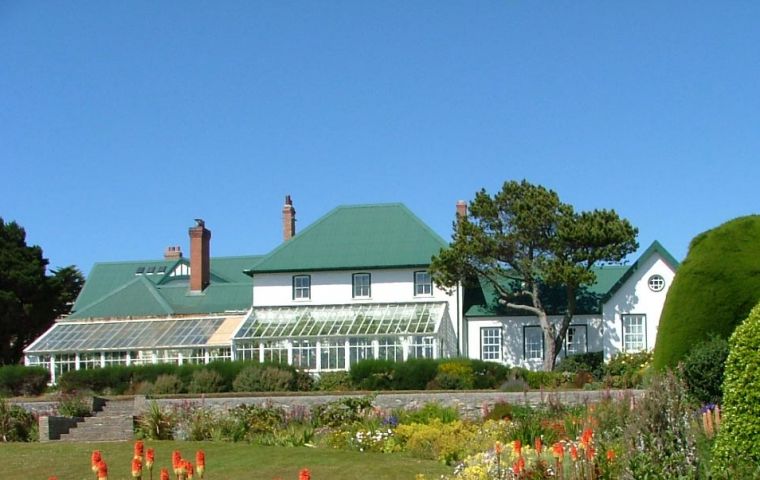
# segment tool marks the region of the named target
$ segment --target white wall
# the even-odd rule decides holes
[[[481,327],[502,327],[502,357],[501,362],[508,365],[528,368],[532,370],[540,370],[542,366],[542,359],[525,359],[523,352],[523,334],[525,326],[539,326],[538,318],[531,316],[516,316],[512,317],[472,317],[468,319],[468,353],[471,358],[480,358],[481,352]],[[575,315],[571,323],[572,326],[586,326],[587,338],[587,351],[601,351],[603,347],[603,341],[601,333],[602,319],[599,315]],[[561,316],[549,316],[550,320],[558,324],[561,320]],[[564,352],[560,352],[560,358],[564,357]]]
[[[658,326],[668,289],[672,283],[675,273],[658,253],[654,253],[642,264],[626,282],[603,306],[604,332],[604,348],[605,360],[609,360],[613,356],[622,351],[622,314],[646,314],[646,348],[650,351],[654,349]],[[648,285],[649,278],[657,273],[665,279],[665,287],[660,291],[656,292],[651,290]]]
[[[425,270],[419,269],[391,269],[272,273],[258,273],[253,276],[253,307],[276,306],[294,306],[348,304],[423,302],[444,301],[449,303],[448,308],[457,338],[461,338],[459,322],[461,301],[456,291],[451,295],[433,285],[432,295],[414,296],[414,272]],[[352,298],[353,289],[352,278],[353,273],[371,273],[371,298]],[[311,298],[307,300],[293,300],[293,275],[311,275]]]

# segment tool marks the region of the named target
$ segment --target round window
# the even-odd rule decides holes
[[[648,280],[648,285],[651,290],[657,292],[662,291],[665,285],[665,279],[660,275],[652,275]]]

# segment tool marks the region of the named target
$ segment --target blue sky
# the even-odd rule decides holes
[[[447,1],[211,2],[0,2],[0,216],[26,227],[29,243],[40,244],[53,267],[75,264],[87,272],[96,261],[160,258],[166,246],[178,244],[188,251],[187,228],[200,216],[213,232],[212,255],[264,254],[281,242],[281,209],[285,194],[293,195],[300,229],[339,204],[403,202],[448,240],[457,199],[471,199],[480,187],[494,193],[504,181],[525,179],[550,187],[579,209],[613,208],[639,228],[642,249],[657,238],[680,260],[694,235],[734,217],[758,212],[760,169],[760,2],[451,2]]]

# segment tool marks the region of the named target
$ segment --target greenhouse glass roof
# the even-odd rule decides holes
[[[255,307],[233,339],[237,340],[276,338],[324,337],[403,335],[428,335],[436,333],[446,308],[446,302],[435,303],[371,304],[281,307]]]
[[[208,318],[129,320],[94,322],[59,322],[24,351],[28,353],[38,353],[62,351],[118,350],[204,346],[225,321],[222,317]]]

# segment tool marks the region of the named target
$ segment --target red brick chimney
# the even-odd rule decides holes
[[[190,280],[190,291],[198,293],[202,292],[208,285],[210,281],[210,244],[211,232],[205,228],[205,222],[201,219],[196,219],[196,226],[189,228],[190,244],[190,267],[191,271]]]
[[[164,255],[164,260],[176,260],[182,258],[183,255],[180,246],[170,246],[165,249]]]
[[[457,220],[464,218],[467,216],[467,203],[463,200],[459,200],[456,204],[456,212]]]
[[[283,206],[282,213],[283,239],[284,241],[288,241],[290,239],[294,236],[296,232],[295,223],[295,216],[296,212],[292,204],[292,201],[290,195],[285,196],[285,205]]]

